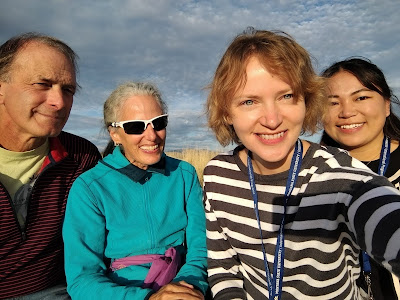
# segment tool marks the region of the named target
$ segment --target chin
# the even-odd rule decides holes
[[[157,163],[161,160],[161,154],[156,157],[153,157],[147,160],[147,165],[153,165]]]

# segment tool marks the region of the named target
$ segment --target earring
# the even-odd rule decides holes
[[[120,143],[114,142],[114,146],[117,147],[115,146],[120,146],[122,144]]]

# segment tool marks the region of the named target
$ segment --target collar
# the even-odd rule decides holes
[[[58,138],[59,137],[51,137],[47,140],[49,140],[49,152],[44,161],[39,172],[40,173],[41,172],[47,167],[52,164],[54,164],[60,161],[69,155],[68,154],[68,153]]]
[[[164,152],[159,162],[153,165],[149,166],[147,170],[144,170],[130,163],[122,153],[120,148],[118,145],[114,150],[112,154],[107,156],[107,157],[99,162],[129,177],[136,182],[142,182],[143,180],[147,181],[151,177],[151,173],[157,173],[165,175],[166,173],[166,156]]]

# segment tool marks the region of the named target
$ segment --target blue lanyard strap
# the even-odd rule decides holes
[[[385,136],[384,140],[383,140],[381,149],[379,165],[378,170],[378,174],[382,176],[384,176],[388,167],[390,159],[390,138],[386,136]]]
[[[381,150],[379,163],[378,172],[379,175],[384,176],[388,167],[390,159],[390,138],[386,136],[385,136],[383,140]],[[371,273],[371,267],[369,258],[368,254],[364,251],[362,251],[363,272],[368,274]]]
[[[300,139],[298,139],[296,143],[289,171],[289,176],[286,183],[284,202],[284,212],[279,229],[275,251],[273,274],[271,275],[268,265],[264,243],[263,244],[262,232],[258,207],[258,197],[254,177],[254,173],[251,158],[251,153],[249,150],[247,160],[248,172],[250,187],[254,203],[254,208],[259,228],[263,255],[269,294],[269,299],[277,300],[281,298],[284,261],[284,229],[287,203],[296,183],[301,166],[303,149]]]

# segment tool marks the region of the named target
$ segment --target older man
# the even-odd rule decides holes
[[[70,112],[77,87],[76,76],[76,54],[69,46],[56,38],[34,33],[28,33],[12,38],[0,46],[0,298],[43,299],[60,299],[66,297],[63,258],[63,247],[61,231],[68,192],[76,177],[95,165],[100,156],[96,147],[85,139],[62,131]]]

